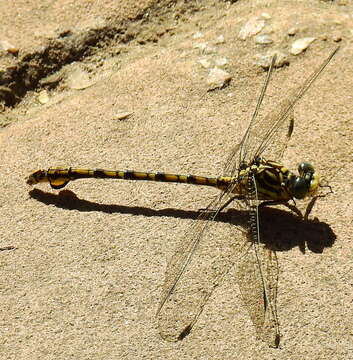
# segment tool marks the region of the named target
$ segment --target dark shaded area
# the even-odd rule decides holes
[[[298,246],[304,254],[306,246],[311,251],[315,253],[322,253],[326,247],[332,247],[336,239],[336,236],[331,228],[328,224],[321,222],[317,219],[305,221],[292,213],[276,208],[268,207],[260,210],[260,216],[261,241],[267,244],[270,249],[276,251],[287,251]]]
[[[329,225],[316,219],[305,221],[291,212],[276,208],[270,207],[265,207],[260,209],[260,241],[273,251],[287,251],[298,246],[303,254],[306,248],[315,253],[322,253],[326,247],[332,247],[337,237]],[[75,193],[69,190],[60,191],[59,194],[49,193],[38,189],[34,189],[29,192],[30,197],[47,205],[53,205],[60,208],[70,210],[78,210],[84,212],[89,212],[94,211],[112,214],[116,213],[127,214],[150,217],[154,216],[179,218],[186,219],[196,219],[199,214],[199,211],[175,209],[169,209],[155,210],[147,207],[116,205],[114,204],[102,204],[78,198]],[[248,231],[248,211],[244,210],[231,209],[219,215],[215,221],[229,223],[242,227]]]
[[[119,19],[113,16],[106,20],[105,26],[90,29],[75,33],[69,29],[65,30],[58,34],[56,38],[48,38],[46,43],[38,49],[19,57],[16,65],[8,68],[2,75],[0,81],[0,86],[6,90],[6,96],[0,96],[6,106],[11,107],[19,103],[28,91],[43,87],[39,84],[42,79],[58,71],[66,65],[87,58],[103,48],[120,44],[124,45],[134,41],[140,44],[145,44],[150,42],[157,43],[164,34],[173,33],[172,28],[168,25],[168,21],[159,24],[158,35],[151,33],[148,29],[149,24],[154,22],[155,18],[160,20],[169,14],[174,15],[174,20],[187,21],[190,14],[201,10],[201,5],[196,1],[189,1],[165,0],[152,4],[149,8],[141,10],[134,18],[126,19]]]
[[[4,247],[0,247],[0,251],[7,251],[14,250],[17,248],[13,246],[6,246]]]

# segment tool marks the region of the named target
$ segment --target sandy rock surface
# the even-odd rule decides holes
[[[19,51],[0,50],[0,176],[0,335],[0,359],[293,359],[348,359],[352,346],[352,149],[353,53],[352,38],[353,10],[351,1],[236,1],[134,1],[126,2],[80,1],[15,1],[13,7],[1,2],[2,26],[1,37]],[[322,62],[338,44],[341,49],[295,108],[295,128],[282,162],[294,172],[300,160],[310,161],[332,187],[334,193],[318,200],[308,222],[295,218],[285,207],[265,211],[261,224],[262,237],[276,240],[279,274],[277,305],[281,336],[280,349],[274,349],[258,339],[246,308],[242,303],[235,271],[231,270],[212,294],[191,333],[182,341],[171,343],[160,338],[155,316],[161,295],[167,263],[195,220],[198,210],[205,207],[218,192],[214,189],[190,185],[91,179],[72,182],[62,191],[52,190],[47,183],[29,187],[24,180],[32,171],[57,166],[155,171],[215,176],[220,175],[229,152],[241,139],[248,125],[266,74],[256,59],[278,50],[287,56],[288,65],[275,69],[259,117],[269,112]],[[231,81],[221,89],[208,91],[207,79],[210,68],[219,67],[231,75]],[[228,232],[229,226],[218,222],[214,241],[242,241],[242,232]],[[240,30],[255,16],[264,24],[259,33],[239,39]],[[290,55],[291,44],[296,40],[309,37],[316,39],[298,55]],[[255,36],[268,35],[272,42],[255,42]],[[210,266],[216,257],[210,254]]]

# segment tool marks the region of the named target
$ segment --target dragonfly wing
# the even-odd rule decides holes
[[[277,257],[275,252],[265,248],[264,244],[259,244],[252,242],[245,257],[239,263],[237,271],[239,286],[243,302],[248,311],[258,337],[273,347],[278,347],[280,338],[276,304],[277,296],[278,274],[278,264]]]
[[[221,193],[210,205],[206,210],[201,212],[197,220],[185,235],[167,267],[162,299],[157,315],[161,337],[169,341],[177,341],[183,339],[191,330],[201,313],[209,297],[234,264],[244,248],[245,233],[244,228],[248,214],[240,211],[235,224],[230,222],[226,215],[220,216],[220,219],[213,221],[216,213],[212,208],[219,209],[225,202],[225,193]]]
[[[238,167],[244,160],[249,158],[249,154],[251,154],[251,148],[252,138],[254,134],[253,128],[258,122],[258,113],[262,104],[265,95],[275,64],[276,58],[276,54],[273,57],[259,97],[253,114],[248,127],[240,143],[235,146],[232,150],[226,161],[223,174],[227,176],[235,176],[238,172]],[[240,162],[237,166],[237,159]]]
[[[293,108],[311,86],[331,60],[340,47],[336,47],[322,63],[305,81],[302,85],[292,90],[288,96],[282,101],[278,105],[275,110],[263,118],[256,118],[251,122],[247,131],[248,136],[243,144],[242,151],[244,155],[242,160],[250,161],[257,157],[262,156],[265,150],[269,159],[274,160],[279,160],[276,156],[284,151],[286,144],[286,138],[285,134],[289,134],[286,130],[284,135],[279,135],[283,128],[283,126],[291,131],[293,122],[290,121],[293,115]],[[274,152],[272,155],[271,148]]]
[[[294,110],[292,104],[291,98],[287,98],[279,103],[276,108],[266,115],[262,121],[255,124],[253,128],[253,136],[248,152],[252,154],[252,158],[259,156],[262,156],[267,159],[271,160],[280,161],[286,149],[294,129]],[[272,125],[273,129],[272,131],[265,135],[263,133],[265,128],[271,128],[271,124],[273,124],[276,123],[276,127]],[[293,91],[293,97],[296,95],[295,91]],[[282,119],[279,123],[278,119]],[[259,144],[263,144],[259,148]]]
[[[276,254],[270,250],[260,241],[260,226],[257,188],[254,174],[250,173],[248,180],[248,187],[246,197],[246,201],[249,211],[249,228],[248,237],[250,241],[250,245],[247,256],[239,262],[238,272],[239,284],[240,289],[244,303],[247,308],[258,335],[263,340],[273,347],[278,347],[280,339],[276,305],[278,278],[278,264]]]
[[[294,111],[292,107],[288,113],[286,117],[286,121],[284,121],[276,128],[274,136],[275,136],[276,140],[268,143],[266,148],[262,155],[267,159],[275,160],[280,161],[286,149],[294,129]],[[230,175],[234,177],[238,170],[238,165],[237,165],[239,149],[240,149],[240,144],[237,144],[232,150],[227,160],[223,173],[225,176]],[[266,118],[263,123],[257,123],[255,127],[269,123],[280,116],[279,112],[286,107],[288,100],[284,100],[279,104],[278,108],[274,110],[267,114]],[[255,146],[256,141],[260,141],[261,137],[254,141],[254,145],[248,144],[249,148],[248,152],[253,154],[257,150]],[[255,134],[252,136],[256,136]]]

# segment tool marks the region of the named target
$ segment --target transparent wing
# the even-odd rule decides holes
[[[249,236],[251,243],[249,250],[249,256],[244,260],[239,263],[238,271],[239,285],[244,304],[248,310],[257,333],[259,337],[273,347],[278,347],[280,339],[279,326],[276,307],[277,299],[278,271],[278,265],[276,253],[266,248],[265,244],[260,242],[260,228],[257,187],[254,174],[250,173],[248,179],[248,187],[245,199],[249,209],[250,221]]]
[[[279,271],[276,253],[266,248],[264,244],[257,244],[252,242],[246,255],[238,263],[237,273],[239,286],[243,302],[248,311],[258,337],[273,347],[278,347],[280,339],[278,318],[277,317],[277,295],[278,275]]]
[[[228,190],[215,198],[207,209],[201,212],[197,220],[187,233],[169,263],[167,268],[162,300],[157,314],[161,337],[169,341],[177,341],[183,339],[191,330],[197,321],[207,301],[216,287],[221,283],[223,278],[235,264],[238,264],[238,280],[244,304],[248,310],[258,336],[272,346],[278,346],[279,340],[279,328],[276,307],[278,275],[278,266],[276,254],[259,242],[258,226],[249,229],[249,210],[232,210],[218,220],[214,220],[215,215],[231,197],[233,188],[231,185]],[[256,194],[251,190],[245,206],[249,209],[256,203]],[[235,202],[240,208],[242,203]],[[257,208],[255,206],[257,219],[258,224]],[[252,233],[255,228],[256,236]],[[212,211],[214,207],[219,210]]]
[[[157,315],[161,337],[169,341],[177,341],[185,337],[191,330],[202,311],[204,306],[214,289],[228,272],[242,253],[244,248],[246,237],[247,212],[239,212],[234,224],[228,218],[213,220],[222,206],[229,198],[227,193],[222,193],[212,201],[208,208],[200,213],[198,218],[181,241],[175,253],[171,259],[167,267],[162,299]]]
[[[302,85],[290,92],[286,99],[280,102],[276,109],[263,118],[259,118],[255,117],[251,122],[241,145],[241,160],[248,162],[263,154],[265,150],[270,160],[279,160],[275,157],[284,151],[287,144],[286,137],[281,134],[284,122],[285,123],[290,125],[285,125],[286,128],[291,129],[291,123],[290,119],[292,116],[293,108],[295,105],[307,91],[334,56],[340,47],[336,47],[322,63],[305,81]],[[284,133],[288,133],[286,130]]]
[[[239,165],[247,156],[247,151],[249,140],[253,134],[251,130],[256,123],[259,109],[260,109],[266,91],[272,74],[276,59],[276,55],[274,55],[271,62],[265,81],[262,87],[260,95],[258,99],[257,104],[249,125],[240,143],[235,146],[228,157],[226,163],[224,170],[224,175],[230,176],[234,176],[237,174]],[[237,165],[237,160],[240,162]]]
[[[254,112],[247,130],[241,142],[233,148],[227,160],[224,171],[225,175],[234,176],[237,172],[238,168],[237,163],[248,163],[257,157],[263,155],[269,159],[279,161],[285,151],[289,139],[293,130],[294,123],[293,108],[314,82],[328,64],[339,49],[338,45],[323,62],[306,80],[304,84],[291,91],[289,95],[276,106],[276,108],[263,118],[258,118],[258,112],[260,108],[270,80],[276,58],[274,55]],[[236,158],[239,153],[239,159]]]

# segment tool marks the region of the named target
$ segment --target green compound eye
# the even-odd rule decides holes
[[[309,179],[309,183],[306,178],[296,178],[293,183],[292,185],[292,189],[293,195],[296,199],[302,199],[307,195],[310,185],[310,181]]]
[[[301,162],[298,167],[298,171],[301,176],[305,175],[303,174],[312,173],[312,175],[315,171],[314,168],[310,163],[306,162]]]

